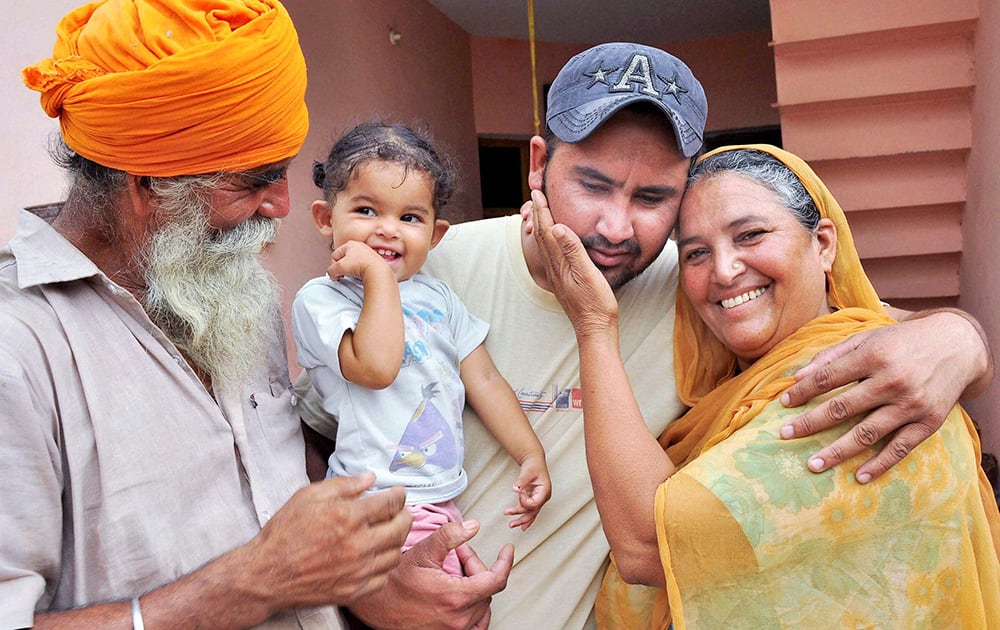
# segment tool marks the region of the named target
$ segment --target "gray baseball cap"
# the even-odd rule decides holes
[[[687,158],[701,150],[707,114],[707,100],[701,84],[681,60],[659,49],[635,43],[614,42],[598,45],[576,55],[562,69],[549,88],[546,121],[550,130],[562,141],[573,143],[581,141],[622,108],[640,102],[653,103],[665,113],[674,130],[680,152]]]

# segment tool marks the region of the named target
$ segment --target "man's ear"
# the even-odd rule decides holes
[[[332,239],[333,235],[332,220],[332,211],[328,203],[324,200],[320,199],[314,201],[311,205],[311,211],[315,225],[323,236]]]
[[[144,223],[148,223],[154,213],[154,205],[152,200],[153,196],[143,177],[131,174],[127,174],[127,186],[129,197],[137,218]]]
[[[435,220],[431,241],[431,248],[436,246],[444,236],[450,227],[450,225],[448,221],[441,219]]]
[[[533,190],[542,190],[546,165],[547,165],[547,144],[544,138],[537,136],[532,136],[529,146],[529,167],[528,180],[529,188]]]
[[[830,219],[826,218],[822,218],[817,226],[815,234],[819,247],[820,254],[824,272],[830,273],[836,257],[837,245],[837,234],[836,227]]]

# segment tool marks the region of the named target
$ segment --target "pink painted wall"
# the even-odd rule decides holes
[[[773,106],[777,99],[774,60],[770,45],[770,32],[744,33],[728,37],[698,40],[665,45],[662,47],[687,62],[704,86],[709,104],[709,113],[707,127],[709,131],[779,125],[779,115]]]
[[[65,196],[65,179],[61,170],[52,163],[46,150],[48,136],[58,131],[58,123],[46,115],[40,107],[39,94],[24,87],[20,72],[23,67],[36,63],[51,55],[56,38],[55,25],[65,14],[83,2],[79,0],[47,0],[43,2],[7,2],[4,8],[8,13],[0,26],[0,90],[4,94],[3,115],[0,119],[0,217],[0,245],[6,244],[15,232],[18,211],[23,207],[58,202]]]
[[[996,253],[1000,239],[1000,141],[1000,60],[1000,4],[994,0],[982,0],[976,40],[975,70],[976,86],[973,111],[973,144],[969,157],[967,201],[964,226],[964,247],[961,265],[961,297],[958,305],[975,315],[983,325],[992,340],[994,349],[1000,349],[1000,261]],[[975,400],[965,402],[970,414],[980,422],[984,429],[983,449],[1000,456],[1000,387],[998,378],[987,392]]]
[[[475,36],[471,38],[473,78],[473,97],[477,132],[482,135],[508,137],[524,137],[534,134],[534,115],[530,50],[528,42],[524,40],[489,38]],[[552,81],[560,68],[571,57],[586,47],[581,45],[536,42],[536,57],[540,124],[544,131],[544,99],[541,86]]]
[[[296,24],[310,75],[307,96],[311,126],[305,145],[290,171],[292,210],[268,256],[268,264],[284,288],[283,306],[287,326],[289,307],[297,289],[307,280],[325,272],[330,246],[315,230],[308,207],[318,194],[310,175],[313,161],[322,160],[336,136],[355,124],[379,116],[407,122],[423,123],[431,130],[436,142],[458,160],[463,186],[445,209],[445,216],[454,222],[481,216],[477,137],[473,116],[471,55],[468,35],[428,3],[405,0],[339,0],[335,3],[306,0],[284,0]],[[289,349],[293,374],[298,372],[289,330]],[[402,35],[397,45],[390,44],[390,26]]]
[[[882,296],[895,305],[911,308],[958,304],[980,319],[995,344],[1000,343],[1000,318],[995,297],[1000,286],[1000,265],[995,254],[1000,228],[997,208],[1000,204],[1000,151],[993,140],[1000,132],[1000,9],[996,0],[883,0],[874,3],[869,0],[771,0],[776,76],[785,146],[808,159],[845,206],[870,277]],[[994,385],[979,399],[963,401],[982,427],[985,450],[1000,454],[1000,386]]]
[[[653,43],[684,60],[703,84],[709,101],[708,129],[713,130],[778,125],[779,116],[772,106],[776,99],[774,60],[769,44],[770,32],[740,34],[728,37],[673,43],[659,42]],[[529,45],[526,41],[477,37],[472,37],[472,57],[475,118],[478,134],[496,136],[530,136],[534,129]],[[536,46],[537,73],[541,100],[541,86],[552,81],[564,63],[589,44],[558,44],[539,42]],[[544,111],[544,104],[540,102],[540,111]]]

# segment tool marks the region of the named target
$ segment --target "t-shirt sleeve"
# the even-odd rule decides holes
[[[337,417],[323,407],[323,399],[316,388],[307,370],[303,370],[293,384],[293,389],[296,396],[296,409],[301,420],[314,430],[332,440],[336,439],[339,423]]]
[[[339,362],[339,346],[345,332],[356,328],[361,308],[361,299],[334,283],[318,279],[309,282],[298,292],[292,306],[292,326],[299,364],[307,370],[325,366],[342,378]]]
[[[471,313],[455,292],[450,289],[444,282],[438,281],[438,287],[448,304],[448,317],[451,330],[454,337],[458,360],[463,360],[485,340],[489,330],[489,324]]]

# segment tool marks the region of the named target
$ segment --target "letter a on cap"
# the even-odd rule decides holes
[[[641,92],[654,97],[660,97],[661,95],[654,87],[652,78],[651,63],[647,55],[641,54],[634,54],[627,68],[620,76],[618,82],[611,86],[610,91],[614,92],[633,91],[629,83],[639,83]]]

